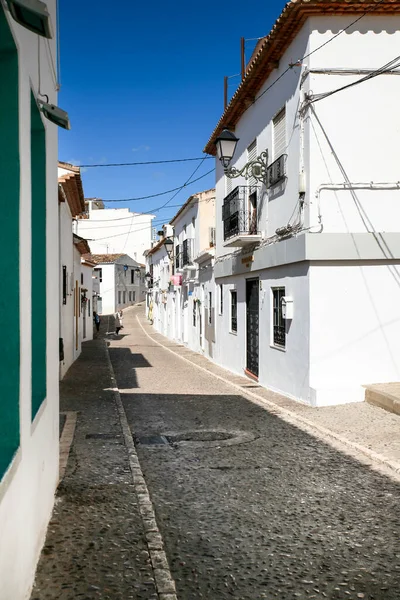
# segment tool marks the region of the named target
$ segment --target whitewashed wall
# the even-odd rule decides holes
[[[101,305],[101,311],[99,314],[104,315],[112,314],[116,312],[115,268],[115,264],[101,264],[97,267],[102,269],[102,280],[100,283],[100,297],[102,298]],[[100,308],[98,304],[99,312]]]
[[[81,324],[82,337],[82,341],[87,341],[93,339],[93,307],[92,303],[93,291],[93,282],[92,277],[93,269],[89,266],[81,263],[81,272],[83,276],[83,283],[82,287],[87,290],[86,295],[88,301],[85,306],[82,306],[81,319],[80,326]],[[86,319],[86,327],[84,327],[84,316]]]
[[[74,360],[74,341],[75,337],[74,308],[75,299],[74,292],[74,283],[76,278],[74,272],[74,251],[72,225],[72,219],[69,207],[67,202],[63,202],[59,204],[60,240],[60,265],[59,270],[60,282],[60,297],[62,292],[62,286],[63,266],[66,265],[67,275],[67,291],[66,304],[64,305],[61,296],[60,299],[60,336],[63,340],[64,348],[64,360],[60,362],[60,378],[62,379]]]
[[[0,569],[1,595],[4,599],[23,600],[29,597],[37,560],[43,543],[54,500],[54,493],[58,478],[58,448],[59,404],[58,400],[59,358],[58,337],[59,321],[58,210],[57,177],[57,127],[44,120],[46,130],[47,164],[47,397],[39,410],[33,423],[31,417],[31,222],[30,124],[31,86],[36,95],[38,88],[37,36],[8,19],[19,51],[20,145],[21,187],[20,192],[20,321],[21,343],[20,384],[20,447],[9,470],[0,483]],[[49,96],[50,102],[58,103],[44,41],[41,45],[41,87]],[[51,15],[53,26],[56,31],[56,5],[54,0],[47,0],[47,6]],[[49,44],[54,60],[56,56],[55,39]]]
[[[91,211],[89,219],[80,219],[77,223],[77,234],[85,238],[95,240],[90,242],[92,254],[125,253],[140,263],[145,263],[144,251],[150,248],[152,239],[151,230],[151,223],[155,216],[129,212],[129,209],[119,208],[121,209],[101,209]]]

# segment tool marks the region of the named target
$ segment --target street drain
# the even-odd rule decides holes
[[[167,432],[163,434],[169,443],[174,447],[184,446],[210,448],[233,445],[249,442],[255,440],[257,436],[249,432],[237,431],[215,430],[192,430],[194,431],[174,432]]]

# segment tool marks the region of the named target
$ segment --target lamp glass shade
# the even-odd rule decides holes
[[[234,133],[226,129],[225,128],[217,138],[216,137],[215,143],[217,152],[217,156],[225,168],[227,168],[235,152],[237,144],[239,140]]]
[[[174,243],[172,239],[170,238],[166,238],[164,242],[164,245],[168,254],[172,251]]]

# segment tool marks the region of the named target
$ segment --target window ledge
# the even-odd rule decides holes
[[[286,347],[278,346],[279,345],[270,344],[270,348],[272,348],[281,352],[286,352]]]

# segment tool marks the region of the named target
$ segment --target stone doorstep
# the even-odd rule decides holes
[[[379,407],[389,412],[400,415],[400,384],[396,383],[392,384],[388,383],[389,384],[379,384],[366,386],[365,397],[366,402]]]

